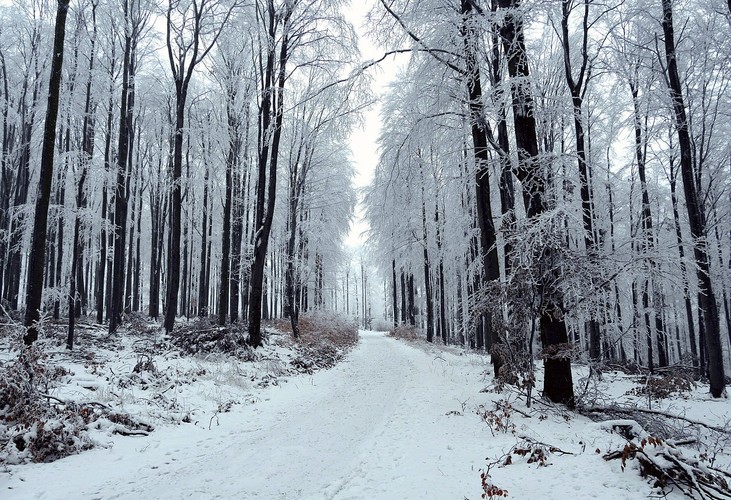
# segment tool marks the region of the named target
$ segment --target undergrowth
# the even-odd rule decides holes
[[[27,462],[49,462],[91,448],[96,444],[88,432],[91,427],[106,428],[112,432],[122,434],[145,434],[151,430],[151,426],[138,422],[130,415],[114,412],[102,403],[89,403],[85,404],[63,401],[49,394],[54,385],[62,382],[72,374],[65,368],[48,364],[44,351],[35,345],[29,348],[21,347],[17,358],[7,362],[0,367],[0,463],[15,464]]]
[[[340,361],[347,352],[358,343],[358,330],[355,321],[350,318],[324,311],[316,311],[307,313],[301,315],[299,321],[299,338],[295,340],[299,353],[290,363],[294,368],[303,373],[311,373],[318,369],[330,368]],[[273,323],[281,331],[291,334],[291,325],[289,320],[278,320]]]

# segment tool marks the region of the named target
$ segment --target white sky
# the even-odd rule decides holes
[[[359,189],[363,188],[371,182],[378,159],[377,140],[381,125],[380,116],[380,105],[376,104],[368,109],[364,115],[364,126],[353,131],[350,141],[352,157],[356,170],[355,186]],[[384,48],[376,46],[366,36],[364,32],[365,16],[368,10],[375,4],[377,0],[353,0],[349,7],[345,9],[359,36],[359,44],[362,60],[366,61],[380,58],[386,52]],[[390,58],[369,70],[369,74],[373,79],[373,91],[378,99],[383,93],[386,87],[393,79],[397,71],[398,63]],[[365,240],[364,232],[368,230],[368,224],[362,218],[362,207],[359,202],[356,211],[355,218],[351,225],[350,232],[345,241],[346,246],[355,250],[362,246]]]

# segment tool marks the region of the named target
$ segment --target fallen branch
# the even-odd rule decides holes
[[[637,407],[626,408],[614,405],[606,407],[594,407],[584,408],[581,412],[588,413],[622,413],[626,414],[641,413],[659,416],[674,420],[679,420],[724,434],[731,434],[731,430],[726,428],[709,424],[701,421],[659,410],[655,410]]]
[[[527,436],[523,435],[518,435],[518,438],[522,439],[530,444],[544,447],[552,453],[557,453],[563,455],[574,455],[574,453],[563,450],[553,445],[547,444],[536,440]]]
[[[70,402],[48,394],[40,394],[41,397],[58,402],[60,404],[67,406],[70,404],[77,404],[81,406],[97,406],[110,411],[113,410],[109,406],[103,403],[93,401],[80,403]]]
[[[681,450],[666,442],[652,437],[642,438],[639,443],[634,440],[628,442],[622,450],[617,450],[607,453],[603,457],[606,461],[621,459],[621,467],[624,472],[627,460],[636,459],[640,465],[640,475],[654,477],[657,481],[656,486],[663,488],[669,485],[675,486],[685,495],[691,498],[697,498],[715,500],[731,500],[731,492],[728,485],[731,480],[731,474],[724,471],[706,466],[697,459],[684,456]]]

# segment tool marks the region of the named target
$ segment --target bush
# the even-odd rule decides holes
[[[147,435],[153,428],[125,413],[114,412],[102,403],[76,403],[59,399],[49,394],[51,388],[58,381],[72,374],[64,368],[45,364],[45,353],[36,345],[29,348],[21,348],[18,358],[0,367],[0,463],[16,464],[30,462],[50,462],[94,447],[94,442],[89,434],[90,426],[113,433],[125,435]]]
[[[688,393],[696,386],[691,376],[681,373],[669,373],[664,375],[640,377],[638,381],[642,385],[627,391],[627,395],[646,396],[651,399],[658,400],[667,398],[675,394],[680,395],[684,393]]]
[[[248,345],[246,327],[242,322],[222,327],[217,325],[210,317],[204,317],[178,326],[171,335],[170,339],[173,344],[188,354],[199,354],[222,353],[230,354],[246,361],[253,361],[256,357],[253,351]]]
[[[417,340],[422,338],[420,329],[415,326],[409,325],[401,325],[388,331],[389,336],[401,339],[410,340]]]
[[[51,403],[53,399],[46,395],[51,382],[69,374],[65,369],[48,367],[44,362],[45,354],[38,348],[34,346],[23,350],[17,359],[8,363],[0,368],[0,442],[3,446],[0,450],[0,460],[8,463],[37,462],[48,462],[92,447],[92,443],[86,432],[85,416],[76,405],[65,405],[62,409]]]
[[[371,322],[371,329],[375,331],[382,331],[387,332],[394,328],[393,321],[384,319],[373,319]]]
[[[310,373],[316,369],[333,367],[358,341],[358,330],[357,325],[353,319],[330,312],[323,311],[307,312],[300,316],[299,325],[300,336],[297,340],[301,354],[291,361],[292,365],[300,371]],[[278,328],[291,334],[291,324],[284,319],[275,323]]]

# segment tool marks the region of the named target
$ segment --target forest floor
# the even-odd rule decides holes
[[[648,444],[627,452],[628,440],[612,430],[637,427],[636,422],[610,411],[616,404],[682,416],[689,445],[677,448],[692,462],[727,471],[731,463],[727,429],[731,407],[729,399],[711,400],[707,386],[697,385],[657,401],[649,401],[637,376],[605,371],[601,379],[582,380],[589,371],[579,365],[575,370],[576,386],[591,392],[595,415],[613,420],[603,423],[535,400],[529,409],[523,395],[493,386],[487,356],[453,348],[391,338],[380,332],[361,331],[359,342],[344,359],[328,370],[308,369],[308,361],[280,334],[273,334],[256,359],[246,361],[222,355],[182,356],[176,351],[141,354],[132,347],[141,340],[131,337],[125,346],[87,361],[57,354],[54,360],[71,372],[49,392],[59,401],[86,400],[127,411],[139,425],[121,426],[131,432],[115,433],[120,424],[93,426],[87,431],[96,448],[49,463],[6,464],[0,468],[0,499],[131,498],[392,499],[479,499],[483,494],[520,499],[562,499],[567,498],[630,499],[662,496],[684,498],[678,487],[668,484],[663,492],[642,476],[634,454],[653,455]],[[718,430],[702,432],[689,422],[701,422]],[[605,461],[606,453],[624,451],[625,457]],[[677,432],[667,426],[655,426],[654,435],[662,431]]]

